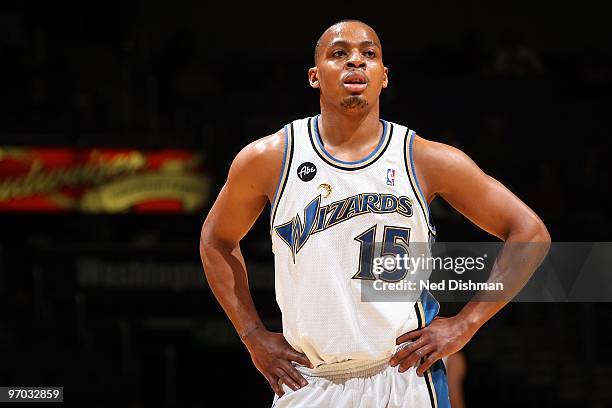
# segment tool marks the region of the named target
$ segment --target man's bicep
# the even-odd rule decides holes
[[[242,190],[237,186],[232,186],[226,182],[218,197],[210,211],[204,226],[209,234],[216,240],[229,244],[237,243],[246,235],[261,213],[266,203],[266,199],[265,195],[255,195],[251,192]]]
[[[538,218],[533,211],[501,183],[485,173],[466,155],[457,149],[451,148],[444,155],[447,161],[439,181],[440,189],[439,194],[458,211],[479,227],[491,234],[505,240],[510,230],[521,222],[521,218],[528,217]]]
[[[249,152],[241,152],[233,162],[226,182],[220,192],[207,217],[203,227],[205,234],[209,239],[213,239],[219,243],[225,243],[229,245],[237,244],[249,231],[261,213],[267,201],[267,197],[262,187],[262,182],[258,179],[263,176],[256,171],[257,163]]]

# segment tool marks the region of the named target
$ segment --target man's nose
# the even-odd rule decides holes
[[[348,58],[347,62],[347,66],[350,68],[364,68],[366,65],[365,60],[362,54],[358,51],[355,51],[350,54],[349,60]]]

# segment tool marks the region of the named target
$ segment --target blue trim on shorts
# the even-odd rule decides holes
[[[433,383],[436,393],[438,408],[451,408],[449,397],[447,375],[446,371],[445,366],[442,360],[439,360],[434,363],[430,369]]]
[[[425,326],[428,326],[438,314],[440,309],[440,304],[428,290],[423,290],[421,294],[420,301],[423,307],[425,318]]]

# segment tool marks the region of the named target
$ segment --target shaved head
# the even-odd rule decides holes
[[[315,49],[315,65],[308,70],[308,80],[311,87],[319,90],[321,109],[339,109],[346,113],[357,113],[374,108],[378,109],[379,96],[383,88],[387,88],[388,80],[388,69],[384,66],[381,47],[379,38],[375,31],[367,24],[358,20],[343,20],[334,24],[325,30],[318,40]]]
[[[323,43],[325,43],[336,33],[345,26],[351,24],[359,25],[371,32],[376,40],[380,48],[381,45],[380,40],[375,30],[370,26],[362,21],[355,19],[345,19],[337,22],[332,25],[325,30],[321,35],[317,41],[315,48],[314,55],[314,59],[315,65],[317,64]]]

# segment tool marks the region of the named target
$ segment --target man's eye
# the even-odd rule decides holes
[[[337,50],[332,53],[333,58],[334,57],[340,57],[345,55],[345,52],[341,50]]]
[[[371,51],[365,51],[364,54],[366,57],[373,58],[377,55],[376,54],[375,52],[370,50]]]

